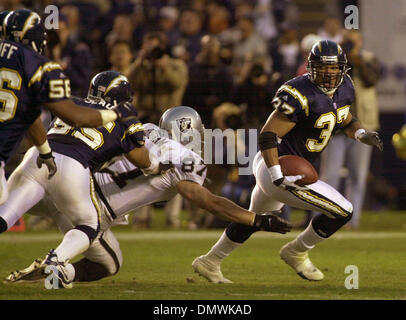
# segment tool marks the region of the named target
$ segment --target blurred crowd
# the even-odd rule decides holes
[[[81,97],[86,96],[90,79],[98,72],[106,70],[116,70],[127,76],[132,87],[135,104],[142,122],[157,123],[163,111],[173,106],[186,105],[191,106],[199,112],[206,128],[255,128],[260,129],[272,111],[270,101],[281,84],[294,77],[306,73],[306,58],[313,44],[322,39],[329,39],[341,43],[348,56],[355,85],[358,91],[356,115],[373,131],[379,128],[378,111],[374,89],[379,76],[378,64],[373,54],[363,49],[361,32],[344,30],[341,15],[329,16],[310,34],[302,34],[295,17],[296,1],[282,0],[81,0],[76,1],[60,0],[25,1],[21,0],[3,0],[1,10],[13,10],[23,7],[29,7],[46,17],[45,11],[46,5],[57,5],[59,9],[59,29],[48,31],[49,40],[46,54],[52,59],[60,63],[71,80],[72,94]],[[238,176],[238,165],[210,166],[208,173],[208,187],[215,193],[224,195],[244,207],[248,208],[252,189],[255,183],[253,176]],[[189,228],[223,226],[221,222],[183,204],[190,211]],[[166,216],[168,226],[179,227],[179,213],[183,200],[175,197]],[[353,180],[353,184],[363,195],[370,161],[370,151],[365,151],[362,176]],[[137,225],[150,226],[152,211],[145,211],[137,216]],[[349,157],[344,157],[335,173],[352,165],[345,162]],[[320,173],[338,185],[337,176],[329,178],[329,171]],[[362,206],[362,195],[358,201]]]

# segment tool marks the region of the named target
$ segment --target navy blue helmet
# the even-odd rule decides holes
[[[87,99],[98,100],[102,99],[111,104],[118,104],[122,102],[131,101],[131,92],[130,85],[128,80],[125,76],[118,72],[114,71],[105,71],[99,73],[92,78],[89,88]]]
[[[33,48],[36,52],[41,53],[45,47],[47,42],[47,36],[46,32],[45,27],[39,15],[35,12],[31,10],[27,9],[21,9],[19,10],[13,11],[6,16],[3,23],[3,34],[6,39],[16,42],[19,42],[27,45]]]
[[[3,23],[6,17],[6,16],[11,12],[6,10],[1,12],[0,13],[0,39],[2,39],[4,37],[3,32]]]
[[[314,44],[309,54],[308,59],[307,69],[310,75],[311,80],[317,85],[327,90],[335,89],[342,83],[344,76],[348,70],[347,64],[348,66],[346,55],[340,45],[333,41],[329,40],[323,40]]]

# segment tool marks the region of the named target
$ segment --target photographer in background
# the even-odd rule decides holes
[[[141,122],[158,124],[161,114],[169,108],[181,105],[182,100],[185,89],[188,82],[188,68],[183,60],[170,57],[166,52],[167,48],[167,42],[165,34],[161,32],[151,32],[144,35],[142,46],[136,59],[130,67],[128,77],[131,87],[135,94],[133,103],[137,106],[138,115]],[[166,226],[176,228],[181,224],[179,218],[182,205],[182,197],[179,194],[165,205]],[[136,227],[150,227],[153,216],[153,206],[148,206],[138,210],[135,216],[134,223]]]
[[[270,73],[266,71],[264,62],[260,59],[252,62],[246,62],[243,68],[244,72],[243,73],[242,83],[237,86],[236,92],[233,101],[235,103],[241,107],[244,113],[244,117],[249,128],[258,128],[263,126],[269,115],[270,105],[270,99],[275,93],[277,88],[282,84],[277,77],[271,77]]]
[[[132,88],[135,93],[134,98],[134,103],[137,107],[140,120],[144,123],[149,122],[157,124],[159,120],[160,115],[169,108],[181,105],[182,100],[185,89],[188,82],[188,70],[186,64],[181,60],[170,57],[166,52],[167,45],[165,35],[160,32],[151,32],[144,35],[142,47],[136,59],[130,68],[128,78]]]
[[[231,99],[233,94],[233,82],[231,69],[225,65],[220,60],[220,52],[221,46],[219,41],[215,36],[206,35],[201,38],[201,49],[194,63],[190,64],[189,69],[190,80],[185,93],[183,101],[183,105],[193,106],[199,113],[206,128],[211,128],[211,123],[213,115],[213,109],[220,104]]]
[[[362,209],[366,184],[370,167],[370,163],[372,151],[372,147],[368,145],[359,143],[355,140],[347,139],[343,133],[337,133],[331,140],[328,146],[322,155],[320,169],[320,180],[323,180],[334,188],[339,189],[342,172],[346,172],[341,168],[346,168],[348,173],[343,194],[353,205],[353,217],[346,226],[350,229],[358,229],[360,225],[360,217]],[[362,48],[362,37],[360,32],[355,30],[345,32],[342,48],[346,52],[350,69],[348,73],[353,79],[355,91],[355,102],[352,106],[351,111],[352,115],[360,120],[366,130],[375,131],[379,129],[379,112],[375,86],[379,79],[381,67],[374,54]]]

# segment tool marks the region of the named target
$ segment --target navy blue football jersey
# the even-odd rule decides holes
[[[111,122],[102,127],[94,128],[74,128],[63,122],[61,119],[57,118],[53,123],[52,127],[48,132],[48,141],[53,151],[65,155],[74,159],[81,163],[85,168],[89,168],[93,171],[96,171],[113,158],[129,152],[135,148],[140,147],[144,145],[144,129],[140,121],[134,120],[130,120],[123,122]],[[107,109],[112,106],[103,101],[97,103],[93,103],[87,99],[71,98],[76,104],[97,109]]]
[[[323,150],[327,145],[331,137],[340,128],[350,112],[350,108],[355,98],[355,94],[352,81],[349,76],[345,76],[343,82],[336,90],[332,98],[329,97],[320,90],[318,86],[314,84],[307,74],[295,78],[288,81],[279,88],[272,102],[273,106],[279,111],[286,115],[290,120],[296,123],[292,130],[286,134],[278,145],[278,151],[280,155],[284,155],[291,154],[300,156],[314,164]]]
[[[0,161],[7,161],[10,157],[23,137],[26,131],[41,113],[41,104],[49,102],[55,102],[66,99],[70,96],[70,83],[68,78],[64,74],[60,65],[37,53],[32,48],[19,43],[4,40],[0,42],[0,138]]]

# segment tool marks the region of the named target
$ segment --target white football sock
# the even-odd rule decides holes
[[[318,243],[326,239],[322,237],[317,234],[314,230],[311,223],[310,223],[306,229],[301,233],[297,236],[296,241],[297,239],[296,243],[298,244],[296,249],[299,251],[306,251],[312,249]]]
[[[55,249],[55,253],[56,253],[59,261],[62,262],[66,261],[67,259],[71,259],[83,252],[89,248],[90,242],[88,236],[83,232],[79,230],[75,229],[70,229],[65,235],[61,244]]]
[[[233,241],[228,238],[225,231],[224,231],[222,235],[218,241],[216,243],[210,250],[206,255],[207,258],[213,262],[217,264],[220,264],[224,258],[228,257],[231,253],[231,252],[237,248],[242,245],[242,243],[238,243]]]

